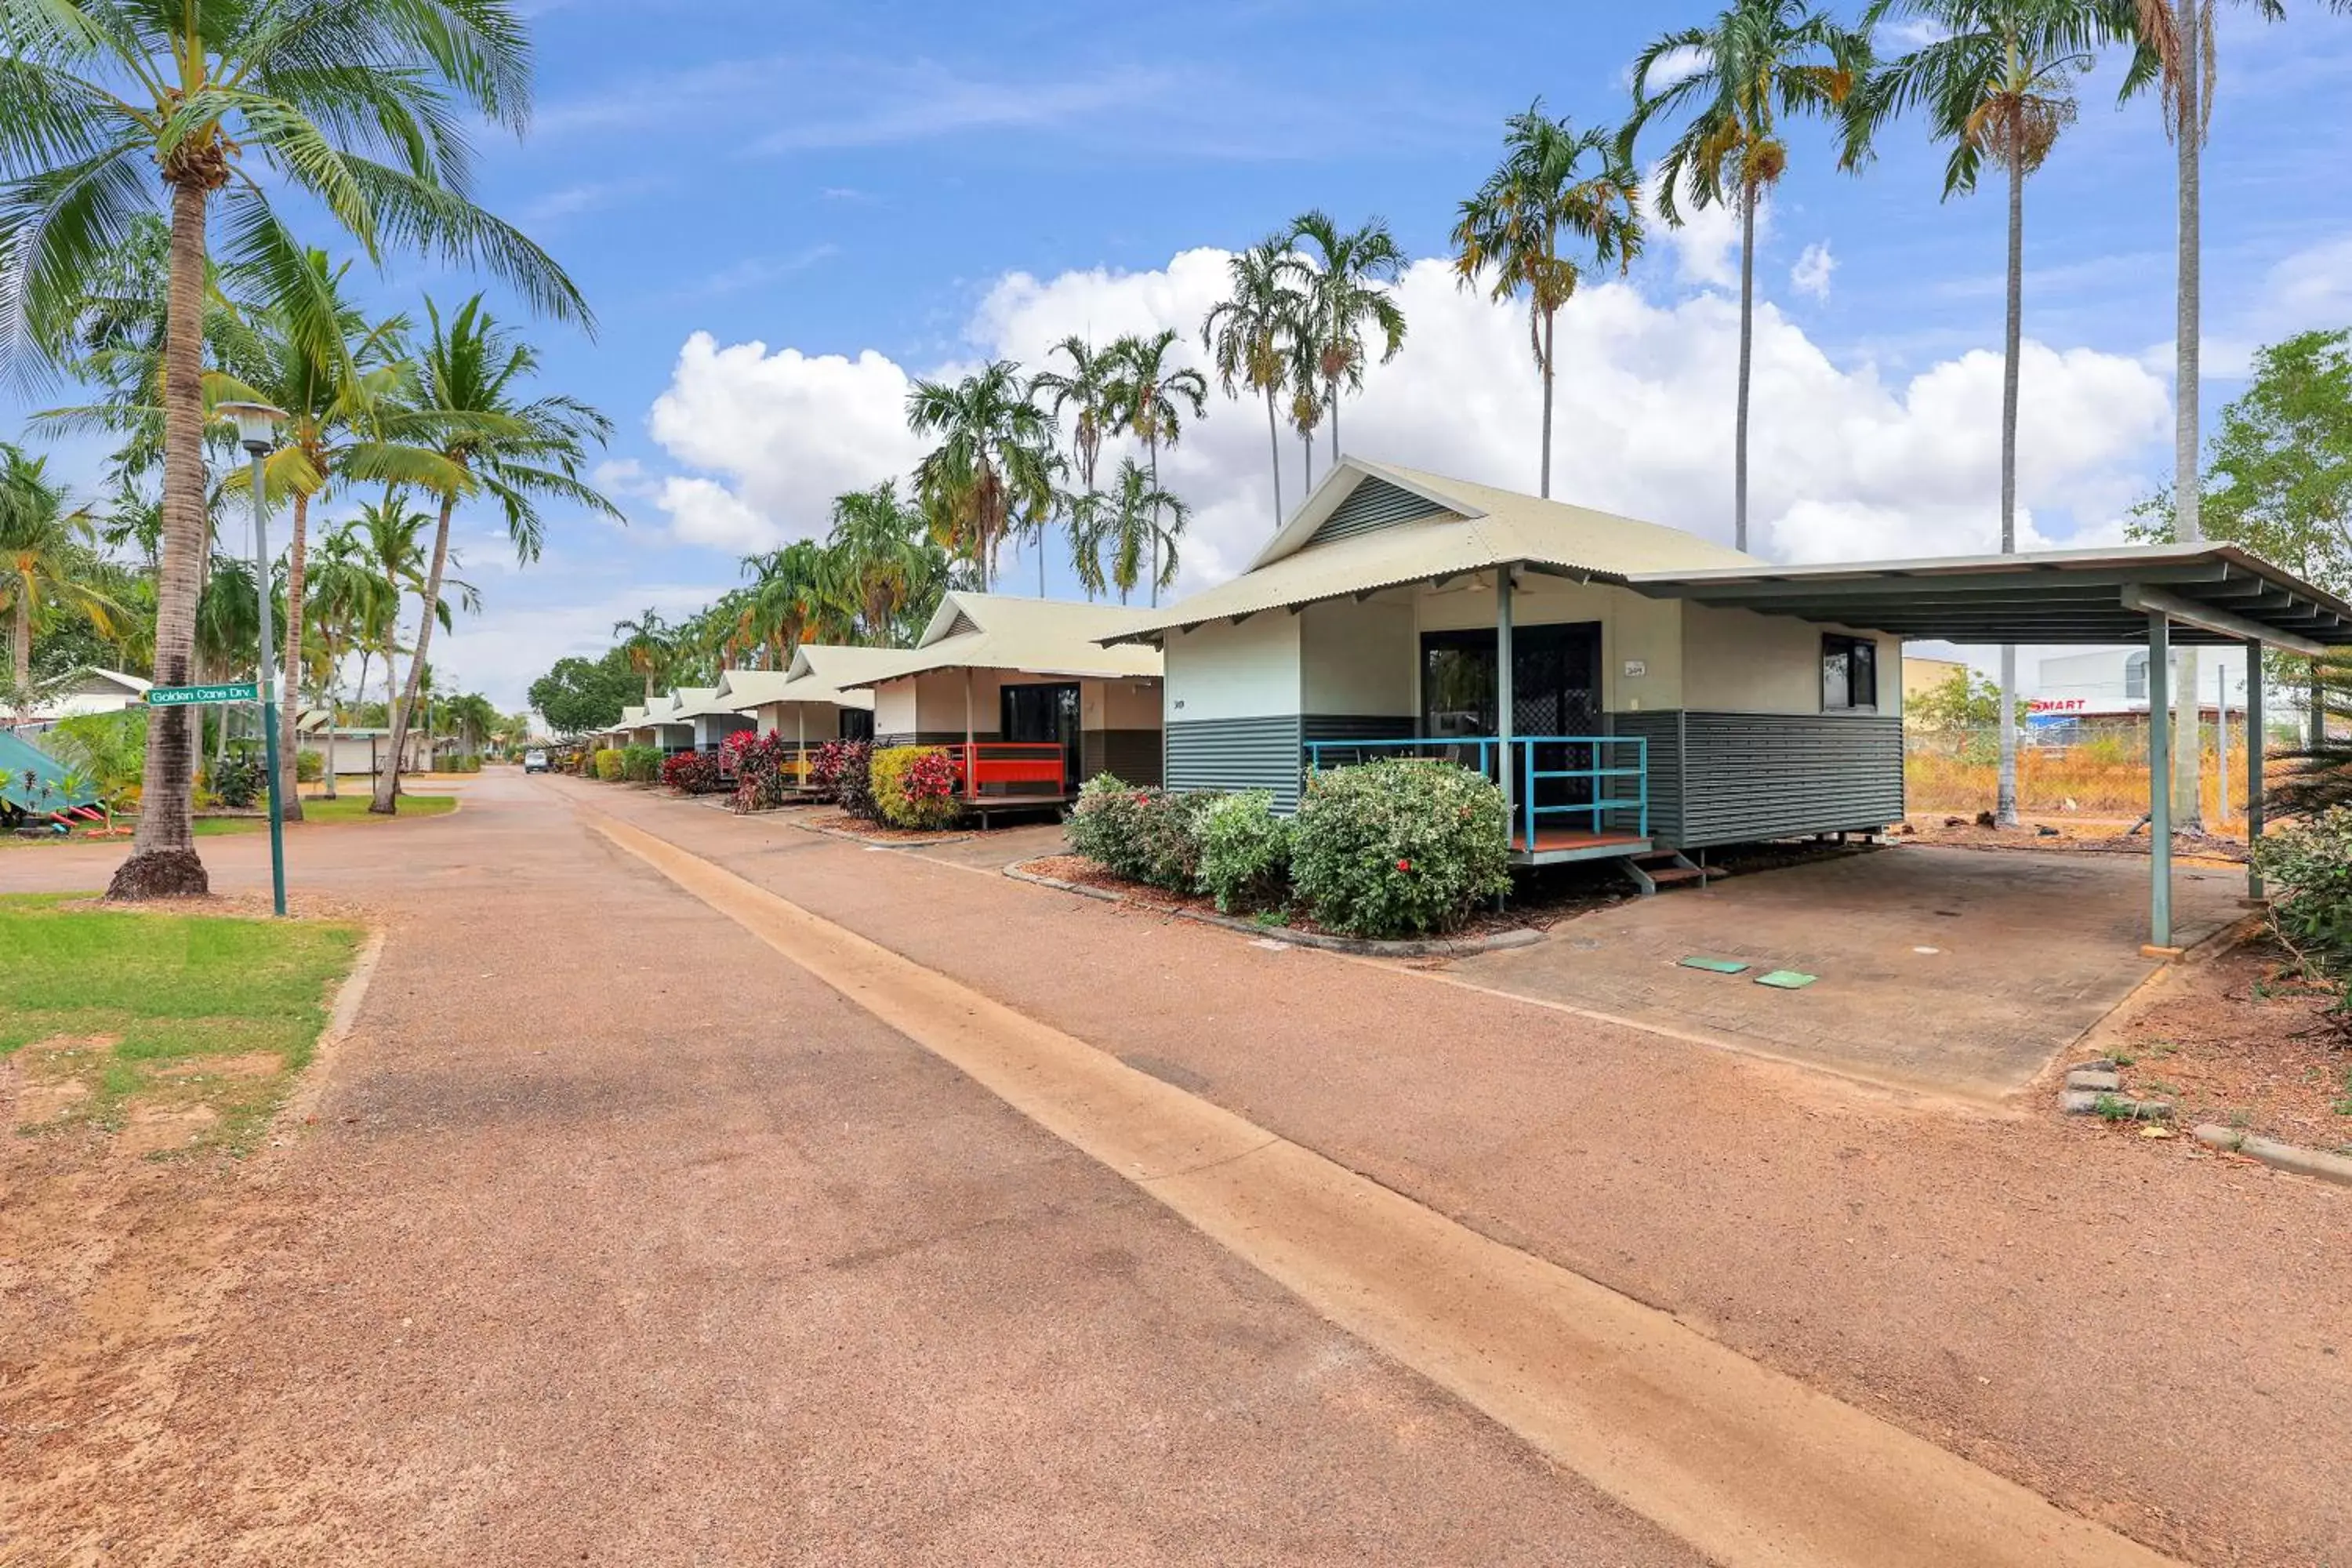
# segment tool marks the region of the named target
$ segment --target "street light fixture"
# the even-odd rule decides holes
[[[259,655],[257,690],[264,740],[266,783],[272,863],[273,907],[277,917],[287,914],[278,708],[275,700],[274,638],[267,527],[265,461],[289,416],[281,409],[259,403],[228,402],[215,405],[215,413],[234,422],[240,444],[249,455],[257,589],[258,601]],[[289,605],[289,613],[299,616],[300,606]]]

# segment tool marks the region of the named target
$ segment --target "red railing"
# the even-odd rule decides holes
[[[1040,742],[979,742],[945,747],[956,770],[958,795],[966,801],[976,801],[1010,796],[1061,796],[1066,794],[1066,750],[1060,743]]]

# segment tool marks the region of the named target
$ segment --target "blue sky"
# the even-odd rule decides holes
[[[542,325],[549,384],[599,404],[620,426],[607,475],[632,516],[629,529],[559,517],[545,562],[525,573],[469,519],[465,559],[489,604],[439,649],[447,678],[509,704],[555,656],[604,647],[611,620],[646,602],[683,612],[734,581],[741,550],[817,528],[833,492],[889,476],[908,449],[887,426],[905,380],[1002,353],[1032,361],[1053,336],[1167,322],[1193,336],[1220,258],[1307,206],[1386,218],[1411,256],[1442,257],[1454,206],[1494,161],[1502,118],[1540,94],[1554,113],[1613,123],[1626,110],[1626,64],[1652,33],[1703,16],[1702,5],[1551,4],[1496,12],[1404,4],[1207,4],[1161,9],[1031,4],[741,5],[724,0],[541,0],[537,123],[523,143],[485,142],[480,195],[552,248],[589,295],[599,334]],[[1782,555],[1889,554],[1979,546],[1991,523],[2002,238],[1997,196],[1938,201],[1942,153],[1906,124],[1864,178],[1837,174],[1826,134],[1802,127],[1760,249],[1758,547]],[[2173,267],[2172,158],[2150,101],[2115,109],[2113,61],[2081,86],[2081,116],[2028,191],[2026,500],[2038,538],[2109,538],[2124,508],[2168,474]],[[2283,26],[2224,14],[2221,93],[2206,168],[2207,410],[2229,397],[2250,346],[2305,326],[2352,323],[2352,220],[2342,199],[2352,21],[2294,0]],[[1626,284],[1590,287],[1566,320],[1559,495],[1728,537],[1728,235],[1714,222],[1654,241]],[[1407,282],[1412,334],[1342,418],[1349,449],[1533,489],[1535,384],[1519,317],[1460,296],[1431,268]],[[1197,509],[1187,584],[1234,571],[1271,522],[1263,414],[1217,398],[1169,472]],[[467,279],[401,261],[374,288],[387,305],[467,291]],[[21,424],[22,399],[0,405],[0,430]],[[91,454],[67,449],[60,466],[87,474]],[[1034,592],[1034,556],[1007,564]]]

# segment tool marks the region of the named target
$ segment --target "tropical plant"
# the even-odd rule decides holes
[[[1169,357],[1178,337],[1173,330],[1164,330],[1151,337],[1125,336],[1113,343],[1108,353],[1116,368],[1108,395],[1122,426],[1145,444],[1149,460],[1149,495],[1165,498],[1159,479],[1158,458],[1161,446],[1175,446],[1181,438],[1183,408],[1189,406],[1193,418],[1204,416],[1207,382],[1197,369],[1170,365]],[[1163,538],[1173,538],[1160,518],[1160,501],[1155,501],[1149,536],[1151,548],[1150,595],[1156,606],[1161,587],[1174,582],[1174,563],[1171,558],[1163,571],[1158,550]],[[1128,488],[1123,468],[1120,488]]]
[[[1054,509],[1063,514],[1074,542],[1080,523],[1078,501],[1094,490],[1102,442],[1117,422],[1110,395],[1117,368],[1110,355],[1097,352],[1089,341],[1075,334],[1065,338],[1048,352],[1066,356],[1071,365],[1066,373],[1048,367],[1031,378],[1028,395],[1046,411],[1057,427],[1066,412],[1070,412],[1069,447],[1063,468],[1078,478],[1078,489],[1056,497]],[[1045,595],[1045,556],[1042,519],[1039,524],[1039,595]]]
[[[836,574],[831,570],[824,547],[815,541],[799,541],[783,548],[743,560],[740,570],[751,580],[750,590],[754,630],[770,651],[776,668],[785,668],[801,642],[846,636],[846,617],[831,597]]]
[[[1407,258],[1382,220],[1375,216],[1352,230],[1344,230],[1330,216],[1317,208],[1294,221],[1290,244],[1312,247],[1305,279],[1307,300],[1302,337],[1311,346],[1314,372],[1323,388],[1323,401],[1330,424],[1330,458],[1335,465],[1339,454],[1339,412],[1341,390],[1360,390],[1368,351],[1365,339],[1368,329],[1381,339],[1381,363],[1391,361],[1402,349],[1407,323],[1389,288],[1402,277]]]
[[[1279,529],[1285,515],[1281,499],[1278,398],[1288,384],[1293,357],[1292,342],[1300,335],[1307,300],[1300,284],[1302,270],[1287,235],[1276,234],[1232,257],[1228,263],[1230,291],[1226,299],[1212,308],[1203,320],[1201,337],[1226,397],[1238,397],[1243,388],[1262,397],[1267,413],[1276,527]],[[1094,489],[1092,464],[1085,471],[1087,489]]]
[[[298,297],[309,269],[272,200],[298,191],[317,203],[374,259],[397,247],[480,262],[540,308],[583,321],[587,312],[572,285],[537,246],[467,199],[467,151],[454,107],[462,105],[518,131],[529,115],[528,41],[510,0],[336,0],[335,5],[194,0],[169,5],[125,0],[0,0],[7,48],[0,95],[0,363],[68,359],[88,292],[161,194],[171,217],[164,385],[163,491],[155,677],[167,685],[187,680],[206,543],[202,364],[210,220],[218,208],[226,268],[256,279],[257,293],[282,301]],[[185,710],[165,709],[155,723],[137,837],[109,893],[120,897],[202,894],[208,882],[192,839],[192,741]]]
[[[870,761],[872,792],[877,810],[885,825],[907,829],[931,830],[950,826],[961,816],[961,806],[957,798],[955,768],[947,750],[934,745],[876,748]]]
[[[417,362],[410,414],[431,433],[435,449],[447,466],[444,482],[425,487],[440,502],[424,604],[437,605],[449,556],[450,521],[460,498],[479,494],[496,502],[520,563],[537,560],[544,539],[539,501],[551,499],[625,522],[618,507],[581,476],[592,446],[600,447],[610,437],[611,421],[584,402],[557,394],[523,401],[524,385],[539,372],[538,352],[488,313],[478,294],[467,300],[446,322],[435,304],[427,300],[428,340]],[[404,694],[391,713],[391,763],[378,776],[371,813],[394,814],[407,727],[431,642],[432,616],[421,617]]]
[[[2339,971],[2352,965],[2352,805],[2340,805],[2320,811],[2303,822],[2285,825],[2265,836],[2255,850],[2255,865],[2277,891],[2272,909],[2273,928],[2305,959]]]
[[[1621,153],[1631,162],[1638,136],[1660,117],[1688,114],[1682,132],[1669,146],[1653,181],[1655,211],[1669,226],[1681,227],[1683,195],[1699,208],[1730,204],[1739,215],[1741,295],[1735,430],[1735,547],[1745,551],[1748,537],[1748,437],[1754,301],[1755,227],[1759,205],[1787,168],[1788,150],[1780,128],[1782,116],[1835,116],[1869,64],[1868,32],[1846,27],[1806,0],[1734,0],[1707,25],[1668,31],[1642,50],[1633,68],[1633,110],[1620,135]]]
[[[1397,759],[1318,773],[1311,778],[1294,819],[1291,869],[1296,890],[1322,926],[1363,937],[1395,938],[1443,931],[1459,926],[1480,903],[1508,892],[1509,883],[1506,806],[1496,786],[1477,773],[1444,763]]]
[[[110,809],[119,808],[137,792],[142,772],[148,728],[148,710],[142,705],[114,712],[76,715],[59,721],[44,738],[44,747],[61,762],[89,778]]]
[[[1230,914],[1251,909],[1282,904],[1286,900],[1291,850],[1291,824],[1273,811],[1271,795],[1264,790],[1218,797],[1197,815],[1196,828],[1199,848],[1198,889],[1213,896],[1221,912]]]
[[[1550,496],[1557,313],[1574,293],[1582,273],[1577,259],[1560,253],[1563,233],[1584,242],[1598,264],[1615,263],[1622,272],[1641,251],[1637,178],[1610,132],[1577,132],[1567,119],[1548,118],[1538,99],[1528,110],[1506,120],[1505,158],[1476,193],[1462,204],[1453,237],[1456,273],[1466,289],[1490,274],[1489,297],[1499,302],[1525,293],[1529,300],[1529,343],[1542,383],[1539,495]]]
[[[7,615],[10,629],[10,679],[15,686],[29,685],[33,673],[32,650],[34,632],[52,608],[68,608],[86,616],[103,636],[122,612],[93,582],[95,561],[89,545],[92,531],[87,513],[67,510],[65,491],[47,479],[45,459],[30,457],[15,446],[0,442],[0,611]]]
[[[894,643],[899,617],[920,590],[927,572],[922,548],[923,521],[920,514],[900,503],[894,481],[885,481],[868,489],[835,497],[825,549],[825,577],[834,598],[855,608],[860,641],[886,647]]]
[[[658,683],[666,681],[676,657],[676,630],[650,605],[636,617],[614,622],[613,634],[622,639],[617,646],[631,669],[642,679],[646,702],[651,703]]]
[[[1160,489],[1135,458],[1122,458],[1110,492],[1092,492],[1077,505],[1078,521],[1074,530],[1074,558],[1078,577],[1090,593],[1116,588],[1123,605],[1144,577],[1147,559],[1150,564],[1150,588],[1155,604],[1160,591],[1173,584],[1179,571],[1178,542],[1191,516],[1188,506],[1177,497]]]
[[[625,760],[623,751],[615,747],[597,750],[593,755],[593,764],[595,775],[600,782],[611,783],[622,781],[625,770]]]
[[[986,592],[998,549],[1008,533],[1034,527],[1055,505],[1055,458],[1050,421],[1030,400],[1017,363],[1001,359],[952,384],[918,380],[907,397],[907,418],[914,434],[938,436],[941,441],[919,462],[915,473],[915,492],[935,539],[955,555],[973,563],[981,590]]]
[[[2016,550],[2017,443],[2021,335],[2024,183],[2041,166],[2076,111],[2073,86],[2098,47],[2120,37],[2127,15],[2119,0],[1875,0],[1863,16],[1865,32],[1894,13],[1922,26],[1929,39],[1873,73],[1848,104],[1847,164],[1853,167],[1868,156],[1870,138],[1888,120],[1916,109],[1926,114],[1931,137],[1952,143],[1944,175],[1944,198],[1972,193],[1988,155],[2004,171],[2008,204],[2006,292],[2000,507],[2001,552]],[[2018,823],[2015,647],[2004,644],[2000,657],[2001,714],[1996,820],[2001,826]]]

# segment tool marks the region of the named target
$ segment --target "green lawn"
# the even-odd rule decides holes
[[[350,925],[59,907],[76,895],[0,896],[0,1058],[20,1053],[26,1079],[53,1112],[19,1131],[41,1131],[84,1123],[119,1130],[142,1111],[190,1114],[194,1143],[241,1153],[252,1148],[297,1072],[308,1063],[325,1018],[331,986],[352,964],[362,933]]]
[[[403,794],[398,818],[374,816],[366,812],[370,796],[364,793],[341,795],[334,799],[304,797],[305,821],[295,828],[310,824],[375,823],[446,815],[457,809],[457,796]],[[200,837],[267,832],[267,816],[198,816],[192,831]],[[29,838],[0,834],[0,848],[72,841],[58,835]]]

